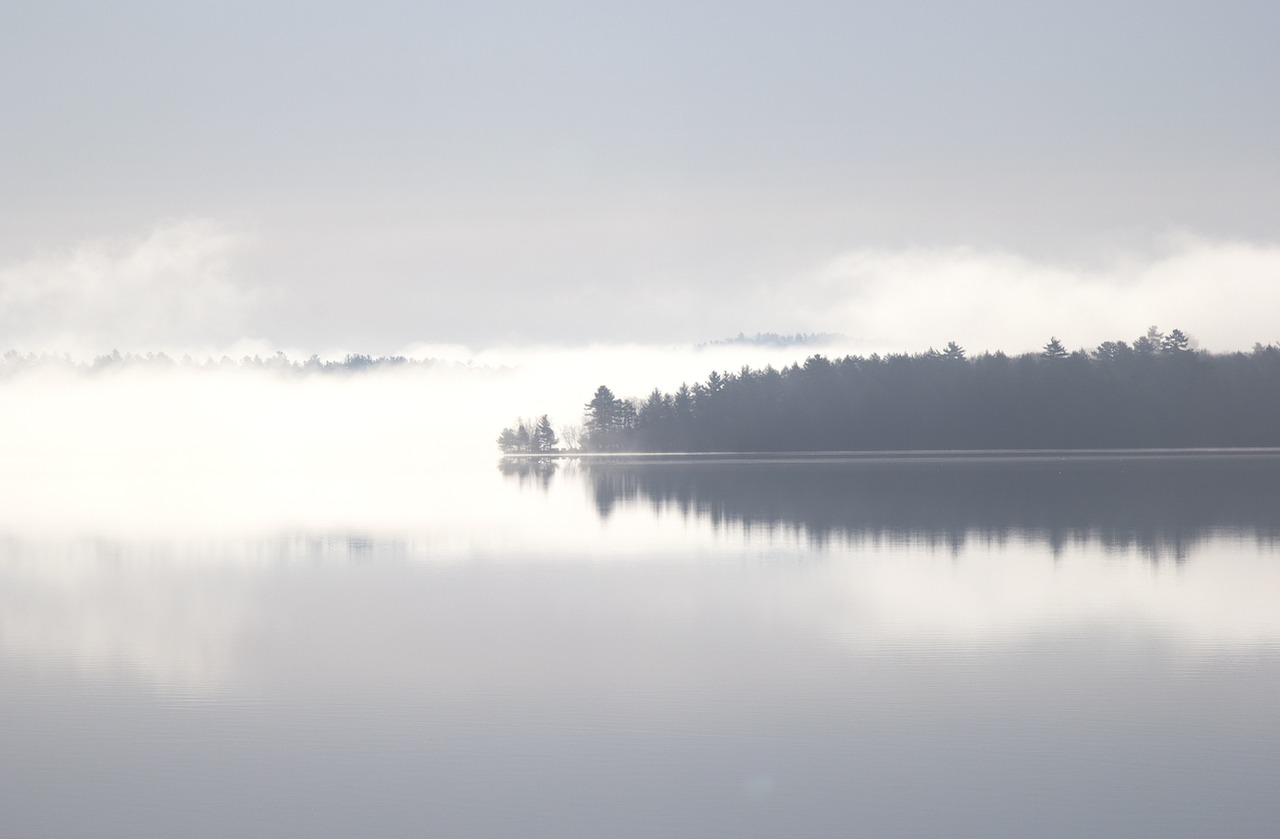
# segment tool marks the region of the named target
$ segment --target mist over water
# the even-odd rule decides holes
[[[621,394],[641,396],[656,386],[671,388],[703,379],[711,370],[790,363],[829,346],[747,347],[604,346],[497,350],[474,353],[455,347],[417,347],[413,356],[435,362],[331,374],[213,365],[128,364],[87,371],[43,364],[0,379],[0,485],[7,527],[75,530],[80,527],[163,529],[178,521],[189,527],[202,521],[221,530],[269,519],[278,512],[318,521],[360,522],[410,517],[443,468],[464,485],[473,483],[469,469],[487,470],[497,458],[496,434],[516,419],[548,413],[557,427],[579,424],[590,393],[604,381]]]
[[[0,813],[16,835],[336,837],[403,834],[586,837],[733,833],[740,836],[957,835],[1134,835],[1155,824],[1162,836],[1269,836],[1280,735],[1268,711],[1280,690],[1277,454],[1062,457],[681,458],[666,462],[499,463],[495,434],[516,417],[548,412],[558,424],[575,420],[599,383],[631,396],[744,364],[790,364],[818,347],[605,347],[469,354],[435,348],[438,363],[328,373],[227,366],[121,364],[88,371],[47,364],[0,380],[0,646],[0,715],[24,723],[0,729]]]

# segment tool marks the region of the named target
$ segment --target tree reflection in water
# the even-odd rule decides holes
[[[874,456],[627,458],[586,458],[566,468],[569,473],[581,473],[599,516],[607,519],[618,506],[640,504],[705,519],[714,527],[729,524],[797,532],[819,545],[835,538],[846,540],[910,540],[959,549],[971,538],[1000,543],[1017,536],[1047,543],[1056,555],[1069,543],[1097,543],[1109,551],[1138,548],[1154,560],[1168,555],[1181,563],[1196,542],[1211,534],[1231,534],[1273,545],[1280,537],[1280,451],[1249,452],[1052,454],[1041,453]],[[504,474],[547,488],[560,462],[528,459],[503,463]]]

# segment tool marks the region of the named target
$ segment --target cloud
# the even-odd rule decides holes
[[[660,259],[586,285],[572,280],[573,271],[536,294],[508,295],[501,290],[531,269],[512,266],[501,282],[437,283],[438,254],[418,253],[405,259],[415,278],[392,281],[380,273],[379,252],[351,245],[335,263],[332,239],[306,237],[309,256],[289,250],[299,244],[262,231],[251,238],[212,221],[196,219],[158,225],[140,237],[95,240],[0,267],[0,330],[8,349],[96,354],[112,350],[188,352],[198,356],[272,351],[283,343],[296,356],[341,346],[346,351],[379,353],[449,339],[471,344],[519,335],[520,351],[551,340],[565,346],[630,342],[632,349],[661,342],[699,342],[743,332],[824,332],[848,335],[847,352],[920,351],[955,339],[971,351],[1000,350],[1015,353],[1038,349],[1053,334],[1072,349],[1139,335],[1151,324],[1188,331],[1205,350],[1228,351],[1279,340],[1270,313],[1280,307],[1280,243],[1236,241],[1171,234],[1147,249],[1116,253],[1090,263],[1054,261],[1008,250],[962,246],[849,249],[826,259],[810,253],[768,263],[732,281],[719,271],[665,271]],[[553,273],[567,264],[565,254],[547,254],[536,270]],[[725,242],[721,259],[742,264],[742,254]],[[338,276],[360,276],[359,284]]]
[[[1204,348],[1222,352],[1277,340],[1273,314],[1280,306],[1280,245],[1221,241],[1182,236],[1168,239],[1160,253],[1119,256],[1100,266],[1075,266],[1036,261],[1010,252],[967,248],[862,249],[844,253],[800,280],[793,298],[802,300],[797,315],[806,328],[842,332],[863,346],[880,350],[918,351],[954,339],[974,350],[986,349],[1019,352],[1036,349],[1054,334],[1070,347],[1092,347],[1105,340],[1134,338],[1152,324],[1181,328],[1197,337]]]
[[[0,327],[11,346],[19,349],[76,352],[180,345],[213,340],[227,342],[240,338],[241,320],[257,295],[234,282],[230,259],[245,239],[208,220],[194,219],[159,225],[142,237],[90,240],[62,252],[41,255],[0,268]]]

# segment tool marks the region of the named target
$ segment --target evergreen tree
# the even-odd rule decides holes
[[[548,415],[543,414],[538,420],[532,436],[536,451],[549,452],[556,450],[558,442],[555,432],[552,427]]]
[[[600,385],[591,399],[585,406],[584,424],[586,448],[596,450],[607,450],[617,448],[619,441],[619,432],[625,423],[624,402],[616,397],[606,385]]]
[[[1139,356],[1150,356],[1155,355],[1161,352],[1164,344],[1164,336],[1154,324],[1148,328],[1146,333],[1133,341],[1133,349]]]
[[[1068,353],[1060,341],[1055,337],[1051,337],[1044,347],[1042,353],[1042,357],[1049,359],[1062,359],[1067,357]]]
[[[1102,361],[1117,361],[1132,354],[1134,350],[1124,341],[1103,341],[1092,354],[1095,359]]]
[[[1166,336],[1164,336],[1161,347],[1163,352],[1173,354],[1189,352],[1190,338],[1179,329],[1175,328]]]

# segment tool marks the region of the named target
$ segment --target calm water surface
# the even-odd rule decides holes
[[[383,837],[1026,836],[1275,837],[1280,821],[1280,455],[713,459],[505,465],[383,480],[295,476],[264,490],[212,475],[198,482],[155,474],[122,490],[111,476],[4,477],[0,565],[0,832],[2,837]]]

